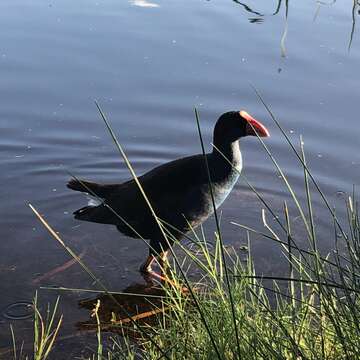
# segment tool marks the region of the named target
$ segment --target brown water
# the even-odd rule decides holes
[[[200,111],[203,132],[209,150],[213,125],[220,114],[228,110],[245,109],[268,126],[272,136],[266,142],[284,169],[300,198],[304,199],[302,170],[276,127],[252,90],[250,82],[259,89],[290,136],[297,144],[299,135],[303,134],[310,168],[332,204],[342,208],[343,192],[350,192],[360,182],[359,119],[358,115],[360,42],[356,27],[359,7],[350,0],[322,4],[308,0],[294,2],[250,1],[243,3],[232,1],[111,1],[37,1],[3,0],[0,5],[0,105],[1,221],[0,264],[1,287],[0,310],[18,301],[31,301],[35,290],[44,285],[93,288],[92,280],[76,265],[34,284],[35,279],[71,259],[39,223],[27,205],[30,201],[78,254],[86,250],[83,260],[110,289],[117,290],[142,280],[137,270],[148,251],[144,243],[123,236],[110,226],[78,222],[72,219],[72,211],[84,205],[87,199],[67,189],[68,170],[80,177],[101,182],[120,182],[128,179],[129,175],[101,121],[93,102],[97,98],[108,116],[137,173],[141,174],[161,163],[200,151],[193,111],[195,105]],[[290,199],[271,162],[255,138],[244,140],[241,144],[244,160],[244,174],[280,214],[283,200]],[[260,214],[261,206],[244,182],[240,181],[223,207],[222,224],[226,243],[240,247],[246,235],[228,222],[235,221],[263,230]],[[270,242],[253,238],[253,249],[260,273],[282,272],[280,249]],[[87,314],[77,308],[77,301],[88,295],[62,292],[61,309],[66,319],[60,336],[74,334],[74,322],[85,319]],[[9,323],[14,324],[18,338],[31,343],[31,321],[12,321],[0,316],[0,349],[11,345]],[[323,248],[331,248],[332,230],[327,228],[330,216],[315,196],[320,241]],[[58,292],[40,289],[41,302],[53,301]],[[301,222],[295,219],[294,226],[300,240],[304,237]],[[70,354],[77,346],[65,341],[61,348]],[[210,219],[205,226],[210,238],[215,226]]]

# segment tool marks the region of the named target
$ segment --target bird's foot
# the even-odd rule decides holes
[[[139,269],[141,273],[147,275],[153,272],[152,267],[146,263],[145,263],[141,265]]]
[[[148,274],[152,272],[152,265],[155,259],[155,258],[153,255],[149,255],[146,260],[141,266],[140,268],[140,272],[144,274]]]

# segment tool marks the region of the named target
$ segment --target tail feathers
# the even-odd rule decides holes
[[[75,218],[79,220],[92,222],[106,224],[116,224],[116,219],[114,215],[104,204],[97,206],[86,206],[80,209],[79,209],[73,213]]]
[[[91,182],[80,180],[73,178],[67,183],[67,187],[73,190],[83,192],[89,193],[100,197],[104,197],[104,192],[103,185],[98,184]]]

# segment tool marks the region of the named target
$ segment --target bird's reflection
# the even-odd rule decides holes
[[[99,305],[97,312],[102,331],[107,331],[124,334],[124,326],[129,325],[134,321],[139,325],[153,325],[156,321],[156,315],[161,314],[169,309],[165,302],[166,294],[163,286],[156,281],[151,275],[144,276],[145,283],[134,283],[124,289],[121,293],[111,294],[102,294],[94,298],[79,300],[79,307],[85,309],[89,310],[89,320],[77,323],[77,327],[81,330],[91,330],[96,329],[98,325],[96,318],[91,313],[98,303]],[[128,334],[135,336],[137,335],[136,331],[129,327]]]

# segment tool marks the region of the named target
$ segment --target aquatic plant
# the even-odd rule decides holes
[[[24,347],[24,343],[22,342],[19,348],[17,345],[15,333],[13,327],[10,325],[13,346],[12,351],[1,352],[3,355],[11,353],[13,360],[26,360],[30,359],[39,360],[43,360],[50,359],[50,354],[58,335],[58,333],[62,323],[63,315],[62,315],[56,319],[59,300],[59,296],[52,308],[48,303],[46,310],[45,315],[41,313],[38,304],[38,296],[36,291],[33,302],[34,324],[33,328],[34,330],[34,339],[32,355],[30,357]]]
[[[354,191],[346,200],[347,223],[343,224],[309,169],[306,159],[303,140],[301,138],[299,147],[295,146],[259,93],[256,93],[302,167],[304,175],[305,203],[301,201],[269,148],[259,139],[267,155],[280,175],[304,227],[308,243],[307,247],[292,232],[293,219],[286,201],[283,206],[283,213],[280,217],[262,195],[241,175],[243,179],[263,204],[262,220],[266,233],[233,221],[246,236],[246,255],[244,260],[240,251],[224,245],[217,213],[215,217],[217,228],[214,244],[205,237],[202,231],[199,235],[194,229],[191,236],[184,236],[193,244],[189,247],[179,244],[182,254],[172,251],[172,262],[167,264],[168,277],[161,283],[164,294],[161,298],[161,305],[155,305],[151,325],[129,313],[126,319],[113,319],[111,326],[124,337],[114,337],[112,345],[104,349],[100,331],[109,330],[109,323],[103,324],[98,314],[99,307],[95,312],[98,343],[97,357],[110,359],[137,358],[157,359],[161,358],[176,359],[354,359],[360,358],[360,347],[358,341],[360,333],[359,317],[360,269],[360,226],[357,197]],[[279,244],[288,265],[288,274],[284,276],[272,276],[258,275],[255,270],[250,241],[253,235],[260,236]],[[313,197],[315,193],[319,194],[329,214],[328,227],[334,229],[334,245],[332,251],[324,254],[319,250],[316,218],[313,207]],[[67,246],[37,211],[33,208],[37,215],[52,234],[102,288],[101,292],[113,296],[101,283],[96,276]],[[101,109],[98,109],[135,180],[135,174]],[[164,236],[171,236],[163,225],[161,219],[156,218]],[[136,338],[129,337],[129,329],[136,333]],[[199,119],[196,111],[199,134],[202,143]],[[268,213],[273,220],[269,221]]]

